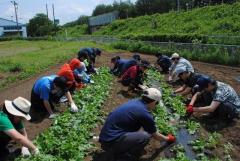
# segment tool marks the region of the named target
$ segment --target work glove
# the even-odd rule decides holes
[[[192,114],[193,112],[193,105],[188,105],[186,109],[186,111],[188,114]]]
[[[176,141],[176,139],[172,134],[168,134],[167,137],[167,142],[172,143]]]
[[[37,155],[41,153],[40,152],[38,148],[37,148],[33,150],[32,153],[33,155]]]
[[[78,109],[75,103],[73,102],[72,101],[70,109],[72,113],[73,112],[78,112]]]
[[[30,156],[31,154],[28,149],[29,148],[27,148],[23,146],[21,149],[21,153],[23,157]]]
[[[51,115],[50,113],[49,119],[53,119],[58,115],[54,113],[53,113]]]

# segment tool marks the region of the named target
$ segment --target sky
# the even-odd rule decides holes
[[[54,4],[55,12],[55,19],[59,19],[60,20],[60,24],[64,24],[71,21],[75,20],[81,15],[91,15],[94,8],[99,4],[112,4],[114,0],[15,0],[18,4],[18,12],[19,22],[22,23],[28,23],[28,21],[38,13],[45,13],[46,15],[46,3],[48,6],[48,12],[49,18],[53,20],[52,4]],[[3,18],[16,21],[15,20],[15,14],[13,5],[10,1],[12,0],[0,0],[0,17]],[[135,2],[137,0],[131,0],[131,2]],[[121,0],[116,0],[119,1]]]

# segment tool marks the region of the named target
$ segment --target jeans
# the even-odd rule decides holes
[[[148,133],[144,132],[130,132],[121,136],[121,137],[114,141],[109,143],[105,143],[103,142],[101,143],[102,147],[102,149],[106,151],[105,157],[101,159],[103,160],[110,161],[133,161],[138,160],[138,159],[141,155],[141,154],[144,149],[144,148],[148,143],[150,139],[150,135]]]

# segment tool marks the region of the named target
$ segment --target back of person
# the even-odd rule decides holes
[[[223,103],[226,103],[227,102],[232,104],[236,106],[240,112],[240,99],[238,95],[234,89],[229,85],[222,82],[217,81],[217,88],[215,92],[213,92],[213,100],[216,101]]]
[[[50,76],[46,76],[41,78],[35,82],[33,89],[35,94],[39,95],[42,99],[46,99],[47,101],[47,98],[51,88],[52,88],[53,84],[53,81],[55,77],[56,79],[56,75],[52,75]]]
[[[186,67],[188,71],[194,73],[194,69],[190,62],[186,59],[181,57],[177,65],[178,67],[178,65],[181,66],[182,65]]]
[[[137,65],[137,61],[133,59],[130,59],[126,61],[125,62],[122,66],[121,73],[120,71],[120,75],[124,74],[124,72],[125,72],[131,67]]]
[[[139,66],[135,65],[133,66],[132,66],[125,71],[121,78],[123,79],[121,80],[131,79],[135,79],[137,76],[137,74],[139,70]]]
[[[156,130],[154,122],[153,117],[147,109],[146,105],[140,100],[130,100],[130,101],[118,107],[116,110],[109,114],[109,115],[100,134],[100,142],[110,142],[117,139],[118,138],[128,132],[133,132],[138,131],[142,126],[147,132],[151,133],[151,132]]]
[[[66,78],[67,78],[68,81],[74,81],[74,75],[72,70],[69,64],[64,64],[60,69],[57,74],[58,76],[62,76]]]
[[[18,123],[19,124],[14,124],[9,118],[7,114],[2,111],[0,111],[0,140],[1,146],[5,145],[5,143],[7,143],[12,139],[2,131],[8,131],[6,130],[14,129],[19,130],[24,128],[22,122]]]

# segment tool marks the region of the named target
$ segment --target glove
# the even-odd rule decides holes
[[[58,115],[54,113],[52,114],[50,114],[49,119],[53,119]]]
[[[72,101],[70,110],[73,112],[78,112],[78,109],[74,102],[73,103]]]
[[[176,139],[172,134],[168,134],[167,138],[167,142],[170,142],[171,143],[176,141]]]
[[[186,111],[188,114],[192,114],[193,112],[193,105],[188,105]]]
[[[33,156],[34,155],[36,155],[40,154],[40,152],[38,148],[36,148],[36,149],[32,151]]]
[[[21,153],[23,157],[28,156],[32,155],[31,154],[28,149],[29,148],[23,147],[22,146]]]

